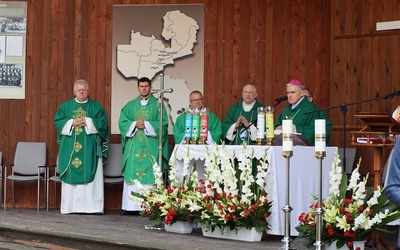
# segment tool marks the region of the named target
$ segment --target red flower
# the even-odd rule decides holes
[[[304,222],[306,220],[307,214],[303,213],[298,217],[299,222]]]
[[[351,218],[351,213],[347,212],[345,214],[347,222],[349,222]]]
[[[331,235],[335,234],[334,233],[334,230],[331,228],[328,229],[328,234]]]
[[[364,210],[363,206],[359,206],[358,209],[358,211],[362,212]]]
[[[342,234],[346,237],[351,238],[355,238],[356,236],[356,234],[354,232],[350,231],[346,231]]]

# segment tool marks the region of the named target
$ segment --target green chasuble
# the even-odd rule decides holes
[[[327,145],[329,144],[330,132],[331,127],[331,123],[329,119],[324,112],[313,112],[308,114],[304,114],[304,112],[315,110],[319,108],[314,104],[309,102],[307,98],[303,98],[300,102],[296,107],[292,109],[292,105],[289,105],[284,108],[282,112],[279,116],[275,124],[275,128],[282,125],[282,121],[286,119],[292,119],[295,126],[296,124],[296,132],[302,134],[311,145],[315,145],[315,119],[326,119],[326,141]]]
[[[239,116],[243,116],[251,123],[255,122],[258,115],[257,111],[258,107],[265,107],[256,99],[255,103],[251,110],[247,112],[243,108],[243,100],[231,106],[225,119],[222,124],[222,130],[223,136],[227,145],[239,145],[243,143],[243,142],[247,142],[247,144],[255,144],[255,140],[253,143],[250,139],[249,128],[246,130],[244,126],[240,126],[234,136],[233,141],[231,141],[225,138],[227,132],[232,125],[238,120]]]
[[[92,182],[97,170],[98,158],[102,156],[103,162],[106,162],[109,139],[108,124],[108,119],[104,109],[100,103],[88,98],[87,103],[78,103],[74,99],[61,104],[54,118],[54,122],[58,135],[57,140],[60,145],[58,157],[58,166],[61,180],[66,183],[71,184],[86,184]],[[72,131],[72,135],[62,135],[61,133],[65,124],[72,119],[84,117],[91,118],[98,134],[87,134],[84,127],[71,127]]]
[[[220,144],[221,134],[222,136],[221,124],[220,120],[216,114],[210,111],[208,113],[208,131],[210,132],[212,139],[216,144]],[[177,117],[177,118],[175,123],[173,127],[173,132],[175,144],[180,144],[183,138],[184,138],[186,127],[186,113],[184,113]]]
[[[159,149],[160,114],[158,110],[158,102],[156,98],[150,95],[147,105],[141,105],[140,96],[129,102],[122,108],[119,120],[119,127],[121,134],[121,141],[123,148],[122,171],[125,182],[132,183],[135,178],[143,184],[154,184],[155,180],[153,169],[154,163],[158,163]],[[162,129],[163,133],[162,137],[163,170],[167,169],[169,157],[168,138],[168,117],[164,104],[162,110],[163,114]],[[157,137],[146,135],[144,130],[140,129],[136,129],[136,133],[131,138],[126,136],[133,122],[140,118],[150,123],[154,129]]]

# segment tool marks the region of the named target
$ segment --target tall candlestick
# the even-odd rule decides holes
[[[293,149],[293,121],[290,119],[286,120],[283,120],[282,133],[282,141],[283,151],[292,151]]]
[[[315,122],[315,155],[319,161],[319,168],[318,201],[318,207],[315,208],[316,219],[317,223],[316,228],[316,241],[314,244],[316,250],[320,250],[325,249],[322,240],[323,219],[322,198],[322,160],[326,154],[326,121],[323,119],[316,119]]]
[[[315,153],[316,155],[319,154],[325,155],[326,147],[326,121],[323,119],[318,119],[316,120],[315,121]]]

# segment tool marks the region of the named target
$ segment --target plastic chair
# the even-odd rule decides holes
[[[12,206],[14,209],[14,182],[37,182],[37,210],[39,210],[40,202],[40,182],[46,180],[46,174],[44,166],[46,162],[46,144],[43,142],[18,142],[16,149],[14,160],[14,163],[9,165],[4,165],[4,210],[6,210],[7,192],[7,181],[12,181]],[[7,175],[7,167],[12,167],[12,175]]]
[[[46,196],[46,206],[47,212],[49,209],[49,182],[54,182],[54,204],[58,203],[57,202],[57,183],[59,183],[61,182],[59,174],[58,161],[58,155],[57,157],[57,164],[52,166],[46,166],[46,177],[47,175],[46,184],[46,191],[47,189]],[[50,169],[53,168],[54,168],[54,175],[50,176]],[[56,207],[57,209],[57,206]]]
[[[103,176],[104,174],[104,183],[107,184],[116,184],[123,183],[124,179],[121,174],[122,167],[121,162],[122,164],[122,154],[123,156],[122,148],[121,144],[109,144],[108,151],[108,159],[107,161],[104,165]]]

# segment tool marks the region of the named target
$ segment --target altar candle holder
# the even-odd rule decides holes
[[[319,161],[319,177],[318,200],[318,205],[315,209],[317,223],[316,228],[316,242],[314,243],[315,249],[320,250],[324,249],[324,245],[322,241],[323,220],[322,199],[322,161],[326,154],[326,125],[325,127],[326,121],[323,119],[316,119],[315,122],[315,156]]]
[[[290,199],[289,198],[290,190],[289,186],[290,180],[290,158],[293,154],[293,120],[283,120],[282,133],[282,154],[286,161],[286,205],[282,209],[285,214],[285,220],[284,237],[281,241],[283,242],[283,247],[280,249],[296,249],[291,246],[290,229],[290,214],[293,209],[289,204]]]

